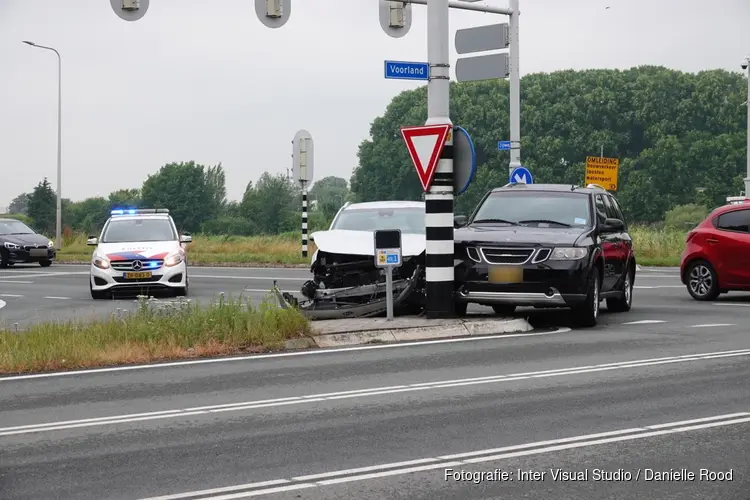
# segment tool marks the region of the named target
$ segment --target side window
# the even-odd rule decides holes
[[[620,219],[626,226],[627,228],[627,224],[625,220],[624,213],[619,205],[618,201],[615,197],[610,195],[609,199],[614,209],[616,214],[616,218]]]
[[[599,224],[603,224],[607,216],[607,211],[603,199],[601,195],[596,195],[595,199],[596,203],[597,217]]]
[[[611,201],[611,197],[607,195],[603,197],[603,201],[605,206],[605,210],[608,218],[619,218],[617,215],[616,210],[615,210]]]
[[[718,217],[717,228],[723,230],[742,232],[746,233],[750,232],[750,210],[745,209],[743,210],[737,210],[723,214]]]

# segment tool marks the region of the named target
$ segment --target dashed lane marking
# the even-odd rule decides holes
[[[706,328],[717,327],[738,326],[735,324],[730,324],[716,323],[714,324],[705,324],[691,325],[690,328]]]
[[[33,282],[31,281],[24,281],[10,280],[0,279],[0,283],[22,284],[33,284]]]
[[[11,294],[0,294],[0,297],[11,298],[20,298],[24,297],[23,295]]]
[[[0,300],[0,309],[4,308],[6,306],[6,302],[5,302],[2,300]]]
[[[638,320],[640,321],[636,321],[621,323],[624,325],[634,325],[649,324],[653,324],[666,323],[666,321],[660,320]]]
[[[43,299],[61,300],[70,300],[73,298],[69,297],[63,297],[51,296],[47,296],[42,298],[45,298]]]

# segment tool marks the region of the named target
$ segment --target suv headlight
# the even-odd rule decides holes
[[[50,248],[54,247],[55,243],[54,242],[50,240],[50,242],[49,240],[47,245],[49,249]]]
[[[578,260],[582,259],[587,256],[587,249],[579,247],[558,247],[560,248],[555,248],[549,258],[549,260]]]
[[[107,269],[111,268],[109,260],[103,257],[98,256],[94,258],[92,262],[95,267],[102,269]]]
[[[183,261],[183,257],[181,253],[177,252],[167,256],[164,260],[164,265],[168,267],[172,267],[177,265],[181,263]]]
[[[22,248],[18,245],[13,243],[7,242],[4,243],[5,248],[13,250],[16,250]]]

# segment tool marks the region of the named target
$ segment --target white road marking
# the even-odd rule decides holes
[[[721,302],[717,302],[719,303],[714,303],[714,305],[719,306],[729,306],[746,307],[750,307],[750,303],[737,303]]]
[[[23,295],[11,294],[0,294],[0,297],[13,298],[20,298],[24,297]]]
[[[242,290],[246,292],[261,293],[269,293],[273,290],[269,289],[255,289],[245,288]],[[285,293],[298,294],[300,290],[280,290]]]
[[[741,356],[750,356],[750,349],[665,357],[541,371],[463,379],[437,381],[318,394],[305,395],[265,400],[250,401],[168,410],[64,421],[0,428],[0,436],[4,436],[87,427],[191,416],[205,414],[304,404],[316,402],[410,392],[459,387],[473,385],[508,382],[529,379],[565,376],[685,362]]]
[[[553,331],[546,332],[507,334],[418,341],[390,344],[358,346],[343,348],[319,349],[303,351],[231,357],[194,360],[127,366],[94,369],[44,373],[39,373],[4,377],[0,377],[0,383],[12,381],[78,375],[88,375],[102,373],[149,369],[157,369],[188,366],[193,365],[245,361],[260,361],[271,358],[305,356],[310,355],[339,354],[358,351],[381,349],[389,349],[430,345],[469,342],[487,340],[498,340],[510,338],[541,336],[570,332],[570,327],[560,327]]]
[[[302,282],[307,281],[310,277],[287,277],[265,276],[241,276],[219,275],[199,275],[190,273],[189,278],[222,279],[245,280],[262,280],[275,281],[273,280],[282,281],[297,281]]]
[[[642,285],[634,285],[633,287],[637,289],[639,288],[642,289],[651,289],[670,288],[684,288],[684,285],[656,285],[652,286]]]
[[[0,283],[22,284],[32,284],[35,282],[31,281],[26,281],[10,280],[0,279]]]
[[[649,324],[653,324],[664,323],[667,321],[659,320],[638,320],[640,321],[636,321],[621,323],[623,325],[634,325]]]
[[[204,500],[231,500],[294,490],[401,475],[438,469],[445,469],[479,463],[493,462],[519,457],[620,442],[631,441],[724,426],[744,424],[750,422],[750,412],[742,412],[718,416],[646,426],[537,442],[435,457],[428,457],[404,462],[388,463],[362,468],[333,471],[319,474],[218,488],[145,498],[140,500],[177,500],[200,497]],[[211,494],[237,492],[232,494],[215,496]],[[332,478],[319,481],[314,481],[321,478]],[[273,485],[273,488],[263,488],[267,485]],[[381,471],[362,474],[367,471]],[[419,463],[427,465],[411,466]]]
[[[63,300],[71,300],[71,298],[69,297],[48,296],[47,296],[44,297],[44,299]]]
[[[69,272],[47,273],[31,273],[27,272],[26,274],[21,274],[9,276],[11,278],[28,278],[51,277],[63,276],[76,275],[88,275],[90,272]],[[0,282],[6,282],[6,278],[4,276],[0,276]]]
[[[692,325],[689,327],[694,328],[702,328],[721,327],[732,326],[736,326],[736,324],[730,324],[716,323],[714,324],[704,324]]]
[[[6,302],[2,300],[0,300],[0,309],[4,308],[6,306]]]
[[[663,279],[667,278],[672,279],[680,279],[680,275],[678,274],[666,274],[658,275],[654,274],[644,275],[640,275],[636,274],[636,280],[641,279]]]

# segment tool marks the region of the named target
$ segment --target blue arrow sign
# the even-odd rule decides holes
[[[511,148],[511,141],[498,141],[498,149],[499,151],[503,151],[510,150]]]
[[[533,184],[533,179],[532,175],[530,171],[524,167],[517,167],[511,172],[510,177],[510,183],[518,183]]]
[[[465,192],[475,177],[476,171],[476,153],[474,145],[471,138],[466,130],[459,126],[454,125],[454,194],[459,195]]]
[[[419,80],[429,81],[429,64],[425,62],[388,61],[386,59],[384,71],[386,79]]]

